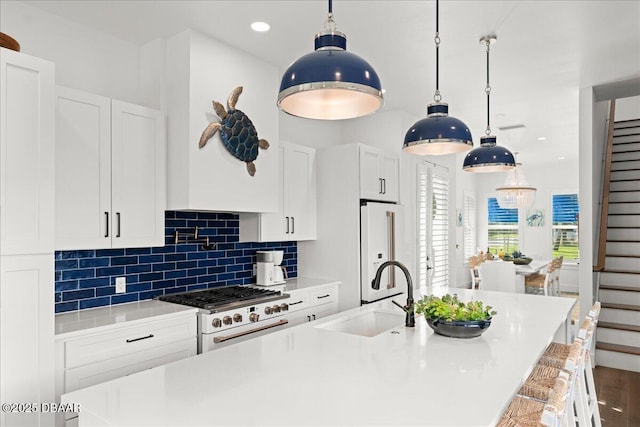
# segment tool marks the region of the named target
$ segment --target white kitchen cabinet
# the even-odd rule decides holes
[[[0,393],[2,403],[52,402],[54,398],[54,364],[51,357],[54,347],[53,333],[54,299],[54,260],[53,253],[54,231],[54,159],[55,79],[53,63],[0,47],[0,379]],[[53,423],[53,415],[40,412],[10,412],[2,410],[0,414],[0,426],[47,426]]]
[[[276,213],[240,214],[240,241],[289,241],[312,240],[316,239],[316,182],[315,149],[297,144],[283,143],[280,147],[280,168],[278,190],[280,202]]]
[[[359,149],[360,181],[360,198],[363,199],[395,202],[399,202],[399,158],[397,154],[387,153],[370,146],[360,145]]]
[[[160,246],[164,244],[164,211],[166,207],[166,170],[165,118],[163,112],[72,89],[58,87],[56,111],[57,115],[56,126],[56,250]]]
[[[329,285],[310,288],[301,290],[287,291],[290,295],[289,304],[289,313],[288,318],[290,326],[294,326],[303,323],[319,319],[338,312],[338,284],[334,283]]]
[[[51,251],[53,247],[54,162],[54,65],[47,61],[2,48],[0,76],[0,223],[0,250],[2,255],[19,254],[36,254]]]
[[[56,383],[56,398],[62,394],[196,355],[197,349],[197,328],[196,309],[189,307],[155,301],[146,301],[114,307],[108,307],[92,310],[88,313],[65,313],[57,316],[56,323],[57,332],[55,345]],[[71,413],[58,416],[56,420],[57,425],[73,425],[75,415]]]

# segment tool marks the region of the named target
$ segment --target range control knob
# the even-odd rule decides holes
[[[279,305],[275,305],[272,307],[272,311],[275,313],[279,313],[281,310],[280,306]]]
[[[286,303],[282,303],[280,306],[280,310],[283,311],[288,311],[289,305]]]
[[[216,328],[217,328],[221,327],[222,323],[221,319],[218,318],[214,318],[212,321],[212,326]]]
[[[259,314],[257,313],[251,313],[249,317],[249,320],[252,322],[257,322],[259,319]]]
[[[268,306],[264,308],[264,313],[268,315],[272,313],[272,308]]]
[[[226,325],[230,325],[232,324],[232,320],[231,316],[225,316],[223,319],[223,323]]]
[[[233,321],[237,323],[242,322],[243,318],[242,314],[237,313],[233,315]]]

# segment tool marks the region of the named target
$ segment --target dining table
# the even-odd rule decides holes
[[[481,286],[483,290],[489,290],[521,293],[525,293],[525,277],[532,274],[540,274],[552,260],[539,260],[533,260],[527,265],[515,265],[512,261],[494,260],[489,260],[482,263],[479,267],[481,278],[482,276]]]

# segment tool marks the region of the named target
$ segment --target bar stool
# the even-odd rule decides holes
[[[540,360],[539,364],[575,372],[575,392],[572,399],[575,404],[578,425],[592,427],[592,421],[596,427],[601,427],[601,423],[594,380],[590,358],[590,351],[592,339],[600,309],[600,303],[596,302],[585,319],[575,341],[571,346],[563,344],[552,343],[548,346]],[[575,362],[575,343],[580,343],[581,349],[579,363]]]
[[[553,387],[549,393],[549,399],[545,402],[529,398],[518,396],[514,397],[498,422],[497,427],[523,427],[536,426],[557,427],[564,424],[566,403],[569,393],[569,382],[562,376],[558,376],[555,381]]]

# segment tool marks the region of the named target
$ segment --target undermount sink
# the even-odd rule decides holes
[[[368,337],[373,337],[391,329],[397,327],[402,327],[405,322],[405,315],[400,313],[395,313],[384,311],[375,310],[367,312],[359,313],[345,319],[338,319],[315,326],[318,328],[346,333],[356,335]]]

